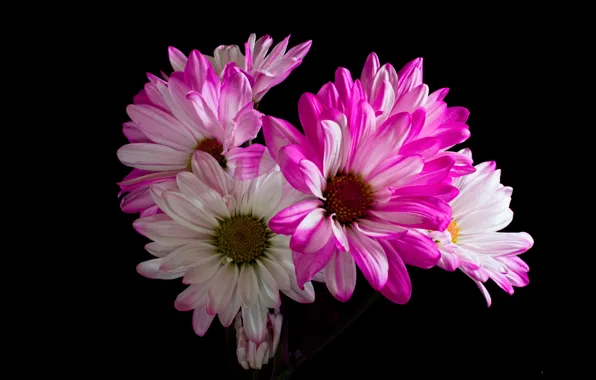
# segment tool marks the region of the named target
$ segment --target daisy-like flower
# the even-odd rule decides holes
[[[381,66],[376,53],[371,53],[368,57],[361,73],[362,95],[372,105],[379,126],[393,115],[403,112],[412,113],[420,108],[424,108],[426,116],[424,122],[417,125],[417,129],[411,131],[408,139],[404,144],[404,148],[408,149],[408,144],[413,144],[420,149],[426,161],[446,156],[452,157],[456,162],[452,169],[451,176],[460,176],[473,172],[472,162],[466,157],[455,152],[446,151],[456,144],[464,142],[470,135],[469,128],[466,122],[470,112],[462,107],[448,107],[443,100],[448,92],[447,88],[440,89],[429,94],[429,88],[422,80],[422,58],[418,58],[410,62],[397,72],[391,64],[387,63]],[[335,84],[329,83],[322,88],[318,95],[320,102],[336,104],[342,107],[348,99],[348,89],[354,81],[346,69],[340,68],[335,75]]]
[[[453,219],[445,231],[428,233],[438,245],[442,257],[437,265],[448,271],[459,269],[474,280],[484,295],[489,307],[492,298],[483,284],[490,278],[509,294],[513,294],[514,287],[522,287],[530,283],[527,274],[530,267],[517,256],[532,248],[534,241],[528,233],[498,232],[510,224],[514,214],[509,207],[513,188],[500,184],[500,169],[496,169],[495,161],[477,164],[475,173],[454,179],[454,184],[461,192],[451,203]],[[472,155],[468,148],[458,152],[472,159]]]
[[[303,58],[309,51],[312,41],[306,41],[286,51],[288,46],[290,35],[268,52],[273,42],[271,37],[267,35],[261,37],[257,40],[255,34],[251,34],[248,40],[244,45],[245,55],[237,45],[222,45],[216,48],[212,57],[206,56],[217,74],[222,74],[227,64],[234,62],[247,74],[251,81],[253,93],[253,101],[258,103],[269,90],[286,79],[291,72],[301,64]],[[186,57],[180,50],[170,47],[170,61],[175,70],[182,70],[186,62]]]
[[[236,331],[237,347],[237,356],[239,364],[245,369],[260,369],[265,365],[274,357],[280,340],[281,330],[283,319],[278,309],[267,315],[267,323],[266,336],[265,340],[261,342],[257,342],[250,340],[246,334],[241,314],[239,313],[234,322]]]
[[[290,242],[299,285],[311,280],[316,273],[323,269],[327,287],[338,300],[345,301],[350,298],[355,286],[357,265],[372,287],[394,302],[403,303],[409,300],[411,289],[405,263],[427,268],[435,264],[441,255],[430,239],[413,228],[444,230],[451,220],[451,210],[446,200],[452,199],[457,190],[446,182],[454,161],[449,155],[425,163],[420,148],[411,145],[407,149],[403,145],[425,120],[425,109],[419,109],[412,114],[404,112],[393,115],[378,126],[373,108],[362,96],[362,87],[357,80],[340,88],[346,100],[341,106],[336,102],[322,102],[314,94],[304,93],[299,102],[299,116],[305,135],[296,130],[290,123],[273,117],[263,117],[263,131],[267,146],[289,183],[298,190],[308,195],[307,199],[293,204],[276,215],[269,224],[272,231],[292,236]]]
[[[129,194],[122,199],[121,208],[126,212],[142,212],[143,216],[153,215],[159,211],[149,192],[149,186],[153,183],[173,182],[178,172],[190,170],[191,157],[196,150],[211,154],[227,172],[240,179],[250,179],[273,170],[275,165],[264,146],[258,143],[244,148],[240,145],[255,138],[261,126],[261,114],[255,110],[248,78],[232,62],[225,67],[221,80],[215,73],[206,58],[197,51],[193,51],[184,68],[184,72],[175,72],[165,81],[152,75],[143,92],[135,98],[135,104],[127,106],[127,112],[132,121],[124,124],[124,132],[131,143],[119,148],[118,157],[123,164],[135,168],[120,184],[122,191]]]
[[[164,213],[136,220],[133,225],[138,232],[154,241],[146,246],[147,250],[158,258],[138,264],[137,271],[146,277],[158,279],[183,278],[183,283],[191,285],[176,298],[175,307],[181,311],[193,310],[193,326],[197,335],[204,335],[216,314],[224,326],[229,326],[240,310],[243,318],[244,331],[248,339],[256,343],[267,341],[267,309],[278,308],[281,302],[279,291],[298,302],[307,303],[314,301],[314,289],[310,283],[300,289],[297,285],[288,236],[274,234],[268,227],[271,217],[286,206],[304,197],[288,185],[279,170],[248,181],[237,181],[223,170],[215,158],[207,153],[198,150],[193,156],[192,172],[177,173],[175,185],[153,184],[150,190],[157,204]]]

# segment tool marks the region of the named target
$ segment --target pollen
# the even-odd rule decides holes
[[[212,138],[207,138],[199,141],[196,149],[207,153],[214,157],[221,167],[225,168],[227,163],[225,157],[222,155],[223,151],[223,147],[216,139]]]
[[[263,255],[266,250],[269,246],[269,240],[273,235],[263,220],[252,216],[236,215],[222,221],[215,231],[214,243],[219,253],[225,257],[229,262],[234,262],[240,264],[251,262]]]
[[[457,243],[457,240],[459,236],[459,233],[460,229],[458,228],[456,223],[455,220],[452,220],[449,225],[448,224],[447,230],[451,235],[451,239],[453,243]]]
[[[334,214],[337,220],[343,224],[349,224],[362,217],[370,207],[372,202],[371,186],[364,181],[361,176],[352,174],[339,174],[327,182],[326,190],[323,195],[326,199],[324,203],[324,207],[329,213]]]

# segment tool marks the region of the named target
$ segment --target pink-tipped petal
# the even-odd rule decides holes
[[[319,169],[315,164],[308,160],[302,160],[299,164],[298,168],[300,172],[304,179],[304,182],[312,194],[319,198],[324,198],[322,193],[326,185],[326,180],[321,173]]]
[[[308,214],[297,227],[290,240],[290,248],[294,251],[302,253],[313,253],[319,251],[327,244],[330,239],[335,239],[332,236],[331,217],[327,216],[325,210],[318,208]]]
[[[205,306],[197,308],[193,311],[192,323],[195,333],[199,336],[204,336],[211,324],[215,316],[207,313]]]
[[[254,144],[245,148],[237,147],[230,150],[226,153],[227,166],[227,170],[236,178],[240,180],[249,180],[260,176],[269,173],[274,170],[277,165],[273,160],[265,146],[258,144]]]
[[[353,229],[346,229],[348,241],[350,246],[350,252],[361,271],[372,287],[376,290],[381,290],[387,281],[388,271],[388,264],[387,257],[381,245],[375,240],[370,238],[358,231]]]
[[[196,151],[192,159],[192,171],[200,180],[219,193],[223,197],[232,193],[235,187],[236,181],[222,169],[218,162],[208,153],[200,151]]]
[[[277,118],[269,116],[264,116],[262,119],[262,129],[267,148],[275,161],[279,161],[279,150],[285,146],[292,144],[299,144],[304,140],[304,136],[293,126],[287,121]]]
[[[332,256],[325,268],[324,275],[325,282],[329,290],[334,297],[341,302],[347,302],[351,297],[356,285],[357,274],[355,262],[350,252],[348,252],[337,250]]]
[[[159,258],[142,262],[137,265],[136,269],[139,274],[145,277],[152,279],[157,279],[166,280],[179,278],[184,275],[184,271],[177,270],[171,271],[160,271],[160,266],[164,259],[163,258]]]
[[[181,51],[174,47],[170,46],[168,49],[169,59],[171,64],[174,71],[184,71],[184,68],[187,62],[187,58]]]
[[[378,204],[375,209],[371,210],[372,214],[376,216],[396,224],[408,227],[442,231],[447,227],[451,220],[451,209],[446,202],[431,196],[410,196],[406,197],[398,197],[382,204]]]
[[[405,264],[414,266],[425,269],[428,269],[436,265],[441,258],[441,254],[434,241],[423,233],[409,228],[406,233],[399,235],[396,239],[388,241],[399,255]]]
[[[189,152],[180,151],[164,145],[145,143],[132,143],[123,146],[118,150],[117,154],[120,161],[125,165],[143,170],[156,171],[164,171],[185,169],[188,165],[190,154]]]
[[[334,252],[336,251],[336,242],[334,238],[328,239],[327,243],[318,251],[311,253],[303,253],[292,251],[292,258],[294,263],[297,283],[300,289],[305,288],[305,284],[313,279],[314,275],[318,273],[326,266]]]
[[[317,199],[310,200],[307,200],[297,203],[282,210],[270,220],[269,227],[274,233],[289,235],[293,234],[298,226],[306,216],[323,205],[323,202]]]
[[[381,243],[385,251],[389,265],[388,272],[388,278],[386,284],[380,291],[386,298],[395,303],[400,304],[404,304],[408,302],[411,296],[412,288],[410,278],[406,268],[399,254],[396,252],[388,241],[382,241]]]
[[[243,73],[236,73],[228,80],[223,85],[221,91],[218,113],[218,119],[225,123],[232,121],[236,116],[240,110],[244,108],[252,100],[252,93],[249,81]]]
[[[283,147],[280,151],[278,164],[286,179],[294,188],[306,194],[313,194],[306,182],[304,175],[299,168],[302,161],[307,161],[303,148],[297,144],[292,144]]]

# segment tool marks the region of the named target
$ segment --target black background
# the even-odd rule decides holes
[[[87,51],[90,63],[97,67],[96,90],[103,96],[93,121],[99,125],[93,142],[97,147],[93,163],[98,165],[93,189],[102,194],[95,204],[95,218],[102,221],[100,254],[108,257],[109,265],[102,264],[93,287],[98,293],[92,343],[98,371],[129,374],[135,378],[148,377],[222,379],[228,365],[223,329],[216,319],[205,337],[195,336],[191,324],[191,313],[177,312],[172,305],[177,294],[185,288],[180,281],[149,280],[135,273],[136,264],[151,257],[142,247],[147,241],[130,226],[136,217],[120,212],[116,184],[130,171],[116,160],[116,150],[127,142],[121,132],[121,124],[128,120],[125,108],[147,80],[144,72],[170,71],[167,48],[173,45],[187,54],[194,48],[208,55],[220,44],[243,44],[251,33],[270,34],[276,43],[291,33],[290,47],[312,38],[313,44],[302,64],[281,84],[267,92],[258,110],[298,125],[297,102],[302,92],[316,92],[325,82],[332,81],[337,66],[346,67],[358,78],[368,53],[376,51],[382,64],[388,61],[398,68],[416,57],[424,57],[424,81],[431,91],[448,86],[447,104],[467,107],[472,112],[468,122],[473,136],[463,145],[471,148],[476,162],[495,160],[502,171],[501,182],[514,188],[511,206],[515,216],[507,231],[526,231],[535,238],[535,246],[521,257],[530,265],[530,284],[509,296],[492,282],[486,283],[494,301],[490,309],[474,283],[461,272],[449,273],[440,269],[424,270],[409,268],[414,289],[410,303],[400,306],[383,299],[377,300],[349,329],[298,369],[292,379],[359,377],[376,378],[409,378],[493,375],[533,377],[548,371],[548,329],[545,313],[545,260],[547,248],[540,228],[542,207],[538,199],[540,172],[536,169],[542,156],[535,136],[542,127],[535,119],[532,100],[527,90],[541,73],[536,58],[543,45],[540,29],[524,28],[519,18],[501,19],[497,25],[507,24],[507,34],[495,25],[468,25],[464,19],[437,24],[432,28],[423,22],[405,26],[397,19],[381,28],[381,21],[360,24],[356,21],[307,19],[300,27],[268,27],[268,20],[253,20],[245,26],[219,19],[216,27],[187,16],[184,22],[163,24],[160,20],[169,16],[119,18],[115,11],[96,32],[93,48]],[[365,292],[369,285],[360,278],[356,292]]]

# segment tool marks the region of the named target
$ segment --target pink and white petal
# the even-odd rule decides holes
[[[222,268],[222,259],[220,255],[216,254],[214,249],[208,254],[203,256],[195,261],[189,269],[187,269],[182,282],[185,284],[204,284],[211,280],[215,280],[215,274]]]
[[[304,288],[305,283],[311,281],[315,274],[321,271],[326,266],[336,249],[336,241],[334,238],[328,240],[326,245],[322,247],[319,251],[311,253],[303,253],[292,251],[292,257],[295,267],[296,278],[299,288]]]
[[[408,112],[410,113],[422,106],[425,105],[429,92],[429,87],[425,84],[420,84],[409,91],[402,96],[398,98],[393,107],[390,114],[394,114],[402,112]]]
[[[278,162],[279,156],[279,152],[284,146],[292,144],[301,144],[304,140],[304,136],[293,126],[287,121],[277,118],[269,116],[262,116],[262,129],[266,145],[274,160]]]
[[[534,242],[532,237],[528,234],[524,232],[515,233],[495,232],[488,232],[469,235],[464,235],[458,242],[459,245],[474,252],[482,254],[499,255],[518,255],[525,252],[531,248]]]
[[[213,285],[209,291],[209,302],[207,306],[207,311],[209,314],[224,313],[228,307],[231,299],[235,291],[238,286],[239,270],[238,266],[233,263],[232,264],[224,265],[217,273],[218,277],[214,281]]]
[[[355,164],[356,166],[364,165],[363,161],[367,154],[370,156],[370,150],[366,151],[366,147],[370,149],[369,145],[365,143],[376,129],[376,120],[374,111],[370,105],[363,99],[354,104],[353,103],[357,101],[354,95],[352,95],[351,101],[346,110],[349,122],[348,127],[351,137],[351,143],[346,168],[348,171],[354,169]],[[381,160],[385,158],[384,155]]]
[[[189,286],[177,296],[174,305],[175,309],[183,312],[188,311],[205,306],[205,308],[208,301],[208,290],[210,289],[210,285],[208,282],[207,284],[193,285],[195,284]]]
[[[149,143],[151,142],[136,125],[133,121],[123,123],[123,133],[126,137],[130,143]]]
[[[510,209],[506,209],[496,214],[482,210],[468,213],[458,219],[458,227],[467,234],[472,234],[498,231],[504,228],[510,224],[513,218],[513,211]]]
[[[402,227],[390,223],[381,219],[376,218],[372,217],[374,218],[359,219],[355,222],[353,224],[356,229],[362,233],[372,238],[377,238],[382,239],[393,238],[407,231]],[[371,220],[376,219],[378,220]]]
[[[315,152],[324,152],[324,145],[322,137],[322,132],[319,128],[318,122],[320,114],[323,112],[324,107],[315,95],[310,93],[305,93],[299,98],[298,107],[299,118],[306,137],[312,146]],[[321,159],[323,157],[317,157]]]
[[[238,147],[230,149],[225,156],[227,163],[226,168],[231,175],[240,180],[249,180],[271,172],[275,169],[277,165],[270,155],[265,146],[258,144],[254,144],[246,148]]]
[[[156,215],[162,212],[158,205],[154,205],[140,212],[140,217],[143,217]]]
[[[231,147],[237,147],[248,141],[256,138],[261,126],[261,118],[262,114],[253,108],[253,103],[249,102],[245,107],[241,109],[237,115],[233,119],[233,123],[228,123],[226,128],[226,142],[229,142],[226,147],[224,143],[224,152]],[[229,136],[230,126],[232,126],[233,134]]]
[[[133,222],[133,228],[142,235],[161,244],[173,247],[181,245],[187,242],[203,238],[208,239],[208,235],[198,233],[181,225],[177,222],[173,220],[168,216],[164,214],[159,214],[157,215],[151,216],[138,219]]]
[[[380,165],[379,169],[372,172],[366,180],[371,186],[374,191],[378,191],[383,188],[387,187],[398,188],[408,184],[411,178],[421,172],[424,166],[424,162],[422,156],[395,156]]]
[[[343,110],[343,105],[339,96],[339,94],[336,88],[332,82],[329,82],[323,85],[317,94],[317,98],[319,99],[321,103],[330,108],[330,109]]]
[[[445,250],[440,250],[441,254],[441,259],[437,262],[437,266],[447,271],[454,271],[459,268],[460,262],[459,258],[455,253],[449,252]]]
[[[400,256],[393,248],[391,244],[387,241],[380,241],[381,244],[387,256],[388,264],[388,277],[384,287],[380,290],[381,294],[391,301],[398,304],[404,304],[408,302],[411,296],[412,288],[410,278],[407,270]]]
[[[220,124],[214,109],[210,107],[204,95],[195,91],[190,91],[186,96],[187,98],[193,105],[197,118],[206,132],[205,134],[214,137],[219,141],[224,141],[225,136],[225,132],[223,128]]]
[[[122,198],[120,205],[122,211],[128,213],[132,213],[141,212],[155,205],[155,203],[151,195],[149,187],[143,187],[132,190],[131,192]]]
[[[218,113],[218,119],[225,123],[230,122],[235,119],[236,115],[252,100],[252,92],[250,84],[246,76],[242,73],[239,72],[234,74],[226,81],[222,84]]]
[[[410,197],[398,197],[393,199],[386,203],[380,204],[376,204],[370,212],[374,215],[380,218],[402,226],[414,228],[421,228],[431,230],[443,231],[447,227],[451,220],[451,209],[448,203],[432,196],[412,196]]]
[[[117,153],[118,158],[124,165],[144,170],[155,171],[164,171],[185,169],[188,165],[190,157],[190,153],[185,151],[176,150],[170,147],[164,145],[145,143],[133,143],[122,146]]]
[[[399,79],[399,83],[397,87],[396,94],[402,95],[407,93],[412,89],[422,84],[422,70],[423,58],[417,58],[406,64],[403,68],[398,71],[397,76]]]
[[[348,251],[349,249],[349,244],[346,236],[345,229],[338,221],[333,218],[331,220],[332,225],[331,223],[332,231],[334,236],[337,241],[337,248],[340,250],[344,251]]]
[[[297,227],[290,240],[290,248],[294,251],[302,253],[314,253],[320,250],[327,245],[330,240],[336,240],[332,235],[332,226],[331,216],[326,216],[326,211],[320,208],[317,208],[308,214]]]
[[[302,59],[305,57],[309,50],[312,44],[312,40],[308,40],[295,46],[286,52],[285,57],[289,57],[297,59]]]
[[[184,270],[160,271],[160,266],[164,259],[162,258],[158,258],[142,262],[137,265],[136,269],[139,274],[145,277],[152,279],[159,279],[166,280],[179,278],[184,275]]]
[[[306,161],[305,153],[302,147],[296,144],[292,144],[283,147],[279,153],[279,159],[278,163],[283,174],[287,181],[297,190],[306,194],[313,194],[306,183],[305,178],[300,169],[300,165],[302,161]]]
[[[241,301],[243,307],[252,307],[258,303],[259,287],[259,281],[256,273],[253,267],[248,265],[244,265],[240,267],[240,272],[238,282],[239,294]]]
[[[323,202],[317,199],[308,199],[290,206],[282,210],[270,220],[269,227],[274,233],[281,234],[290,235],[294,233],[296,229],[306,216],[323,205]]]
[[[471,134],[467,125],[463,123],[450,122],[443,124],[433,133],[433,137],[439,139],[440,143],[439,145],[441,149],[447,149],[457,144],[461,143],[465,141],[469,138]]]
[[[181,51],[176,48],[172,46],[171,45],[168,49],[169,60],[171,64],[174,71],[184,71],[185,66],[187,62],[187,58]]]
[[[299,164],[299,170],[303,177],[304,177],[304,181],[310,192],[315,196],[321,199],[324,199],[323,195],[323,191],[326,185],[326,180],[321,173],[318,167],[312,162],[308,160],[302,160]]]
[[[425,269],[429,269],[437,264],[441,257],[441,254],[434,241],[426,235],[418,231],[410,229],[405,233],[399,235],[396,239],[388,241],[389,243],[399,255],[405,264],[414,266]]]
[[[202,121],[197,114],[193,103],[188,100],[186,96],[191,89],[184,81],[183,74],[181,73],[173,73],[164,91],[167,91],[167,96],[164,96],[171,110],[172,114],[186,126],[191,133],[196,141],[203,139],[205,134],[209,134],[209,132],[203,125]]]
[[[137,169],[133,169],[130,174],[125,177],[118,185],[125,191],[131,191],[138,188],[152,185],[156,183],[164,182],[168,182],[175,179],[176,174],[180,172],[179,170],[170,171],[154,172],[146,171]]]
[[[306,282],[304,285],[304,289],[300,289],[297,282],[296,278],[294,274],[290,278],[290,288],[282,291],[286,296],[299,303],[310,303],[314,302],[315,298],[315,293],[314,288],[311,282]]]
[[[492,302],[490,294],[482,282],[475,280],[474,281],[484,296],[487,303],[487,307],[490,307]]]
[[[275,280],[275,279],[262,263],[258,259],[254,268],[257,274],[257,277],[259,281],[259,302],[260,304],[269,308],[279,308],[281,304],[281,299],[279,295],[279,288]]]
[[[199,180],[218,192],[221,197],[224,197],[231,194],[234,190],[236,182],[233,177],[232,177],[224,171],[216,160],[208,153],[200,151],[196,151],[192,159],[192,170]]]
[[[207,59],[198,50],[193,50],[190,54],[187,62],[183,69],[184,70],[175,70],[184,72],[183,77],[185,82],[191,90],[201,92],[204,84],[207,73],[211,66]]]
[[[166,271],[170,271],[183,268],[187,269],[191,267],[200,265],[204,262],[212,262],[213,257],[217,257],[216,248],[207,242],[197,241],[196,242],[188,243],[175,249],[162,260],[160,270]]]
[[[378,70],[379,70],[380,64],[378,56],[374,52],[369,54],[366,60],[365,64],[361,73],[360,80],[362,84],[363,89],[365,93],[370,95],[374,78]]]
[[[343,141],[341,128],[336,122],[329,120],[322,120],[320,123],[320,127],[323,131],[324,148],[323,161],[323,174],[325,178],[331,178],[336,175],[341,162],[341,157],[342,141]]]
[[[198,308],[194,309],[193,313],[192,322],[193,328],[195,332],[198,336],[204,336],[211,324],[215,316],[207,313],[205,305]]]
[[[149,243],[144,246],[145,250],[151,254],[152,255],[159,258],[164,257],[171,253],[173,249],[178,248],[162,244],[158,242],[152,242],[150,243]]]
[[[155,107],[147,105],[142,105],[132,104],[127,107],[127,112],[130,118],[144,135],[152,141],[157,144],[165,145],[177,150],[190,152],[196,144],[196,140],[189,130],[184,126],[173,116]]]
[[[180,193],[174,192],[164,192],[161,197],[163,201],[163,211],[169,216],[185,227],[203,233],[209,233],[219,226],[217,219],[213,215],[205,213],[204,211],[195,207],[192,202],[189,201],[187,197]]]
[[[388,264],[387,257],[382,247],[379,242],[369,237],[354,229],[348,228],[346,232],[350,248],[350,252],[361,271],[372,287],[376,290],[380,291],[385,285],[387,281],[388,269]]]
[[[150,185],[150,192],[155,203],[161,210],[163,207],[163,203],[162,194],[166,191],[179,191],[176,181],[175,176],[174,178],[154,183]]]
[[[228,304],[222,311],[218,313],[218,317],[223,327],[229,327],[237,316],[241,306],[240,298],[238,294],[238,287],[236,286],[233,291],[232,295]]]
[[[209,187],[194,174],[189,172],[178,173],[176,179],[178,188],[194,206],[216,216],[217,217],[222,219],[230,217],[230,213],[224,200],[217,191]]]
[[[350,252],[336,250],[329,261],[324,270],[324,280],[330,292],[335,298],[341,302],[347,302],[351,297],[356,286],[357,274],[355,262]]]
[[[287,271],[277,262],[267,257],[260,258],[261,262],[274,279],[279,290],[285,290],[289,289],[291,285],[290,281],[290,277]]]

